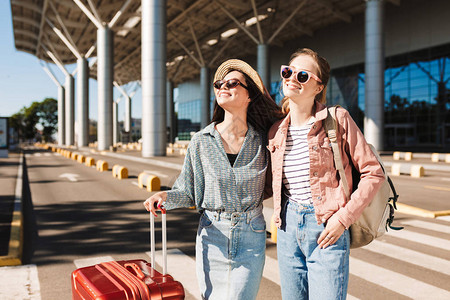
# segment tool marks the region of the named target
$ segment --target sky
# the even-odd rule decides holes
[[[56,85],[44,71],[36,57],[28,53],[16,50],[14,44],[14,40],[10,2],[9,0],[0,0],[0,117],[8,117],[35,101],[41,101],[48,97],[56,99],[58,90]],[[97,82],[91,78],[89,81],[89,118],[97,120]],[[139,87],[132,101],[132,118],[141,118],[141,91]],[[55,64],[51,63],[50,68],[60,83],[64,85],[64,76],[62,72]],[[125,101],[122,99],[119,103],[119,110],[118,115],[120,120],[124,120],[124,107]],[[114,87],[114,99],[115,101],[120,97],[120,92]],[[65,66],[70,73],[76,68],[76,64]],[[125,89],[131,87],[132,84],[125,86]],[[76,92],[75,94],[75,109],[76,111]],[[76,75],[75,77],[75,91],[76,89]],[[78,116],[75,111],[75,118]]]

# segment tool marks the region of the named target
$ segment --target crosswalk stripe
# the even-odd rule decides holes
[[[450,215],[448,216],[443,216],[437,217],[437,219],[450,222]]]
[[[174,279],[182,283],[183,287],[188,291],[188,293],[195,297],[195,299],[200,299],[200,292],[198,286],[196,274],[196,267],[195,260],[188,256],[178,249],[169,249],[167,252],[167,272],[172,275]],[[161,267],[163,263],[162,251],[156,251],[155,256],[156,263]],[[150,257],[151,257],[150,251],[145,253]],[[163,269],[160,267],[159,271]]]
[[[352,257],[350,257],[350,273],[382,287],[411,298],[416,299],[430,299],[431,294],[433,299],[450,299],[450,292],[445,290],[425,283],[396,272],[388,270]]]
[[[405,230],[394,231],[390,231],[385,234],[387,235],[396,238],[404,239],[425,245],[430,246],[448,251],[450,248],[450,241],[444,239],[431,236],[424,234],[414,232],[404,229]]]
[[[144,170],[144,172],[149,174],[157,176],[162,178],[166,178],[170,177],[168,175],[161,172],[146,170]]]
[[[80,268],[90,266],[97,264],[99,264],[105,262],[113,261],[114,260],[113,257],[109,256],[103,256],[101,257],[96,257],[80,259],[74,260],[74,263],[77,268]]]
[[[263,277],[273,282],[278,285],[280,285],[280,280],[279,269],[277,260],[271,257],[266,255],[266,259],[263,273]],[[353,296],[349,294],[348,293],[347,298],[349,300],[358,300],[359,298]]]
[[[423,228],[428,230],[435,231],[442,233],[450,234],[450,226],[419,220],[406,220],[400,222],[405,225],[409,225],[414,227]]]
[[[36,300],[41,300],[40,287],[38,276],[38,273],[36,265],[21,265],[23,266],[5,267],[0,267],[0,299],[7,300],[25,299]]]
[[[374,240],[373,242],[366,246],[361,249],[368,250],[372,252],[379,253],[392,258],[409,263],[445,274],[450,276],[450,261],[426,254],[395,245]]]

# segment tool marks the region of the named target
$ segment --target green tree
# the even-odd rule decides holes
[[[51,98],[47,98],[40,102],[35,101],[28,107],[23,107],[19,112],[12,115],[9,120],[9,126],[15,130],[18,134],[20,140],[29,140],[37,137],[38,130],[36,126],[39,124],[42,128],[42,138],[48,142],[52,140],[52,134],[56,131],[57,125],[57,100]]]
[[[40,109],[40,103],[35,101],[29,107],[25,107],[19,112],[22,112],[24,116],[24,125],[23,138],[28,139],[26,140],[33,139],[36,137],[37,131],[36,125],[38,124],[40,117],[39,119],[38,113]]]
[[[39,118],[39,123],[43,128],[42,132],[42,136],[44,141],[48,142],[52,140],[52,135],[56,132],[58,119],[57,118],[57,100],[50,98],[46,98],[39,104],[39,108],[37,114]]]

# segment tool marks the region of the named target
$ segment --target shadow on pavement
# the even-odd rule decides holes
[[[120,201],[84,201],[40,206],[34,211],[37,217],[39,236],[35,246],[36,252],[31,261],[40,265],[59,262],[59,256],[96,256],[132,253],[140,253],[149,251],[149,216],[144,209],[133,209],[128,207],[142,200]],[[168,248],[177,247],[187,254],[193,254],[199,215],[196,211],[184,209],[173,212],[169,212],[167,224]],[[159,216],[156,220],[156,233],[157,249],[161,248],[161,231]]]

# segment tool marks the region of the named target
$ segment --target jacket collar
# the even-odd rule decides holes
[[[283,143],[286,138],[287,134],[287,130],[290,123],[290,117],[291,113],[289,112],[286,116],[280,123],[278,127],[278,133],[273,140],[274,144],[279,146]],[[315,104],[315,114],[314,114],[316,121],[314,122],[321,122],[325,119],[326,119],[328,113],[327,108],[327,106],[316,101]]]

